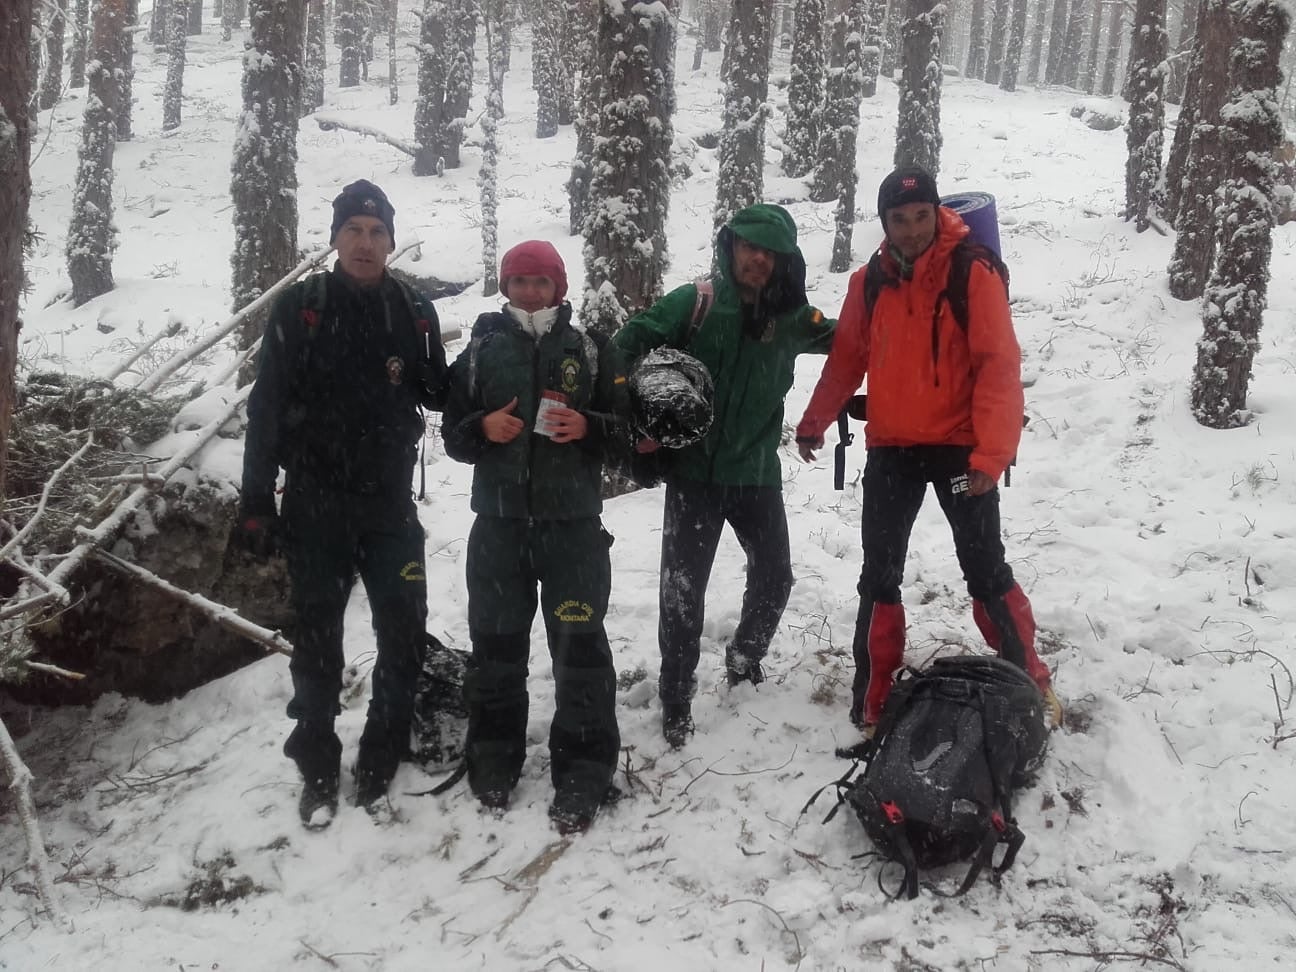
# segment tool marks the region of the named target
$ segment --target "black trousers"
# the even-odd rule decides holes
[[[987,601],[1003,596],[1015,583],[1011,569],[1006,563],[1000,528],[998,489],[976,496],[954,490],[952,478],[966,474],[970,448],[954,446],[914,446],[869,448],[862,483],[862,532],[863,564],[858,588],[861,600],[861,617],[867,601],[869,612],[874,601],[893,604],[901,601],[900,589],[910,536],[929,483],[950,526],[955,550],[969,594],[975,599]]]
[[[596,809],[611,783],[621,746],[615,711],[616,676],[604,624],[611,588],[610,537],[597,518],[561,521],[542,521],[478,516],[470,532],[467,555],[470,631],[473,649],[465,688],[469,711],[467,750],[470,786],[476,794],[510,791],[520,776],[525,754],[529,698],[527,686],[531,623],[538,605],[542,609],[555,680],[555,712],[549,735],[552,780],[556,791],[585,801]]]
[[[756,662],[765,655],[785,609],[793,583],[786,515],[780,487],[726,486],[673,479],[666,485],[659,595],[660,698],[667,704],[689,701],[694,690],[704,618],[705,596],[723,527],[727,522],[732,528],[747,558],[746,580],[740,620],[728,650]]]
[[[366,733],[388,736],[401,752],[408,743],[415,683],[425,641],[427,590],[424,565],[425,538],[412,497],[360,496],[293,484],[290,479],[281,507],[297,631],[290,668],[295,692],[286,712],[295,720],[330,724],[340,710],[339,697],[343,667],[343,618],[357,570],[369,598],[377,647]]]

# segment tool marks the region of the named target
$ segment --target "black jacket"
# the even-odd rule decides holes
[[[249,399],[242,488],[243,513],[251,515],[274,513],[274,488],[278,467],[284,467],[290,482],[309,483],[318,488],[368,495],[408,496],[423,423],[420,407],[438,408],[443,398],[446,366],[438,319],[430,302],[387,275],[377,288],[361,289],[336,270],[308,277],[287,290],[274,305],[260,351],[258,375]]]

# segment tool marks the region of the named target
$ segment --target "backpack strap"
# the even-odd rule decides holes
[[[938,313],[941,298],[946,300],[956,321],[965,334],[968,330],[970,314],[968,300],[968,288],[971,270],[974,263],[980,262],[1001,278],[1007,291],[1009,283],[1009,272],[1007,267],[996,253],[987,246],[966,238],[957,244],[952,252],[946,286],[937,300]]]
[[[694,307],[691,315],[689,327],[683,341],[676,346],[678,350],[686,350],[700,329],[714,301],[714,282],[708,277],[699,277],[694,280],[696,295]]]

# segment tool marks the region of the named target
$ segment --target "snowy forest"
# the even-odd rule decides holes
[[[1296,56],[1290,0],[7,0],[0,15],[0,820],[0,968],[425,969],[952,969],[1245,968],[1285,964],[1296,947],[1296,789],[1292,629],[1296,614]],[[838,490],[828,463],[802,464],[791,438],[824,360],[803,356],[785,410],[781,468],[796,582],[760,685],[726,685],[722,654],[742,602],[744,554],[726,534],[708,595],[694,739],[678,752],[664,745],[655,690],[661,490],[609,485],[602,520],[615,540],[609,631],[616,663],[622,799],[580,837],[556,839],[544,817],[553,679],[540,625],[532,635],[527,768],[508,814],[486,814],[463,786],[432,793],[453,767],[415,760],[401,766],[381,824],[350,807],[324,835],[300,829],[293,766],[281,756],[294,628],[283,561],[249,562],[233,546],[248,397],[270,306],[290,284],[330,264],[330,200],[356,178],[381,185],[396,208],[390,275],[434,300],[450,361],[479,315],[499,308],[499,258],[521,239],[547,239],[562,253],[580,326],[609,334],[673,289],[713,270],[715,236],[736,212],[757,201],[784,205],[797,223],[811,303],[835,318],[850,278],[882,240],[874,190],[888,171],[912,163],[932,171],[944,193],[986,191],[995,197],[1028,404],[1021,456],[1003,492],[1003,527],[1066,713],[1037,782],[1017,796],[1025,847],[1014,869],[961,895],[891,901],[894,878],[847,808],[825,823],[831,794],[802,807],[848,768],[833,752],[859,738],[847,718],[859,563],[861,424]],[[426,545],[430,632],[454,648],[468,648],[464,574],[472,470],[445,455],[437,413],[429,411],[414,484]],[[905,568],[909,664],[983,650],[940,511],[927,502]],[[359,736],[375,656],[369,604],[359,589],[347,609],[343,739]]]

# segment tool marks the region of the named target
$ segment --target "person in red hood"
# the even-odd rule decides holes
[[[1018,451],[1024,407],[1019,354],[1004,281],[982,261],[973,261],[969,278],[966,331],[956,319],[944,294],[953,252],[970,231],[959,215],[941,205],[934,178],[920,167],[906,167],[888,175],[879,189],[878,209],[886,236],[872,265],[885,275],[871,315],[866,308],[865,283],[870,265],[853,273],[839,320],[836,340],[811,400],[796,430],[800,456],[810,462],[824,443],[823,434],[867,375],[866,463],[862,483],[863,564],[858,587],[860,601],[853,646],[856,669],[850,718],[868,734],[875,727],[903,656],[906,624],[900,589],[910,533],[930,482],[949,524],[979,630],[995,650],[1028,672],[1045,696],[1050,722],[1060,724],[1062,710],[1050,685],[1050,671],[1035,651],[1035,624],[1030,603],[1007,565],[1001,536],[997,482]]]

